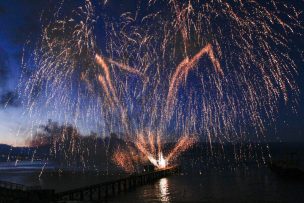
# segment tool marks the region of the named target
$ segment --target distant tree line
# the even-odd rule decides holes
[[[102,168],[108,170],[111,168],[115,167],[111,161],[111,156],[118,145],[125,145],[125,141],[118,139],[118,137],[115,133],[111,133],[109,137],[103,138],[99,136],[94,132],[92,132],[88,135],[82,135],[73,125],[69,124],[60,124],[51,120],[50,120],[44,125],[40,125],[37,131],[32,138],[27,140],[28,146],[37,148],[48,147],[49,149],[49,159],[53,160],[59,164],[63,167],[80,167],[86,169]]]

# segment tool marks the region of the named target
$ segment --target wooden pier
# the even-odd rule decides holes
[[[131,175],[125,178],[93,185],[77,189],[59,193],[56,194],[56,200],[75,200],[82,201],[89,200],[87,201],[100,200],[105,200],[110,196],[114,196],[122,192],[126,192],[127,191],[135,188],[142,185],[148,184],[156,180],[169,175],[178,172],[176,167],[171,168],[161,170],[157,170],[152,172]]]
[[[118,195],[119,193],[126,192],[135,188],[139,186],[151,183],[156,180],[167,176],[173,174],[177,172],[177,167],[172,167],[168,168],[151,172],[136,174],[131,175],[124,178],[92,185],[88,186],[63,192],[55,193],[54,190],[43,190],[39,189],[31,188],[18,184],[3,182],[2,185],[0,181],[0,203],[9,202],[12,200],[19,200],[19,202],[30,201],[42,202],[40,200],[44,202],[69,201],[100,201],[107,200],[108,197]]]

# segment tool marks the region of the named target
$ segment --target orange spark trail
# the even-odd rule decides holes
[[[147,80],[147,77],[141,72],[136,69],[133,68],[125,64],[121,63],[120,63],[109,58],[108,57],[107,61],[112,64],[117,66],[123,70],[124,70],[130,73],[140,76],[143,80]]]
[[[106,98],[110,100],[109,103],[113,108],[113,103],[111,98],[110,95],[107,85],[105,79],[102,75],[99,75],[98,78],[98,80],[103,88],[105,92],[107,97]]]
[[[96,54],[95,57],[96,61],[104,71],[105,77],[105,81],[104,78],[100,74],[99,76],[99,80],[105,90],[107,95],[110,95],[109,91],[110,93],[111,91],[112,97],[107,97],[109,98],[113,98],[114,104],[119,110],[122,118],[122,122],[128,134],[129,130],[129,125],[126,111],[120,103],[115,90],[113,86],[112,81],[110,75],[109,68],[105,61],[104,60],[100,55]]]
[[[189,71],[194,68],[200,58],[206,54],[208,55],[216,71],[217,72],[221,75],[223,75],[223,71],[222,70],[219,62],[215,57],[211,44],[207,44],[204,48],[199,51],[194,57],[189,60],[188,56],[178,65],[171,79],[170,78],[170,83],[166,104],[166,108],[165,110],[167,118],[168,119],[172,113],[173,108],[177,91],[183,78],[187,76]]]
[[[158,167],[157,159],[152,155],[154,154],[150,154],[152,153],[148,151],[148,148],[146,143],[142,134],[139,134],[136,142],[135,143],[136,146],[139,151],[154,165]]]
[[[167,162],[171,162],[170,161],[177,158],[180,154],[184,152],[190,148],[196,143],[197,143],[198,139],[196,136],[192,137],[188,136],[184,136],[180,138],[175,146],[170,152],[166,158]]]
[[[104,72],[106,81],[105,82],[107,85],[109,89],[112,94],[114,100],[117,106],[119,106],[119,100],[116,93],[115,89],[114,89],[110,75],[109,68],[105,61],[104,60],[100,55],[96,54],[95,58],[97,63],[98,63],[103,70]]]

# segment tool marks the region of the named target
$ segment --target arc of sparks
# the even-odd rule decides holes
[[[105,59],[110,63],[118,67],[123,70],[133,74],[137,75],[143,79],[143,81],[146,81],[147,80],[147,76],[138,70],[129,66],[129,65],[124,64],[113,60],[114,59],[109,58]]]
[[[207,54],[212,63],[215,68],[216,72],[222,75],[224,74],[222,69],[218,60],[215,56],[213,50],[212,45],[209,43],[190,59],[187,57],[178,65],[173,75],[170,80],[170,83],[167,97],[165,111],[167,120],[168,119],[169,119],[172,113],[173,108],[177,91],[183,78],[186,78],[190,70],[192,70],[195,66],[201,57]]]
[[[109,68],[105,61],[100,55],[96,54],[95,57],[97,64],[100,65],[100,66],[104,72],[105,76],[99,75],[98,79],[100,83],[104,89],[107,95],[111,99],[110,94],[111,92],[114,101],[117,107],[118,105],[119,107],[119,100],[117,96],[116,92],[112,83],[112,81],[110,75]]]
[[[129,132],[129,128],[126,110],[124,109],[122,105],[121,105],[111,79],[110,74],[109,68],[107,64],[103,58],[100,55],[96,54],[95,57],[97,64],[101,67],[104,72],[105,76],[100,75],[99,74],[98,79],[101,85],[106,93],[107,97],[109,100],[111,107],[116,107],[119,109],[120,113],[122,116],[122,122],[124,126],[126,131]]]
[[[121,114],[122,118],[122,122],[125,127],[126,131],[129,132],[129,128],[128,119],[127,113],[125,109],[121,104],[118,97],[115,89],[113,83],[112,85],[112,80],[110,74],[110,69],[105,59],[100,55],[96,54],[95,57],[96,62],[102,69],[104,73],[104,77],[100,74],[98,77],[99,82],[104,90],[109,101],[111,107],[117,107],[119,110]],[[137,70],[129,66],[115,61],[111,59],[107,59],[108,62],[119,67],[120,68],[130,73],[138,75],[143,78],[144,82],[146,80],[146,76],[144,74]]]

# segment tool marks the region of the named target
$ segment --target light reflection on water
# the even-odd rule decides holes
[[[123,195],[118,197],[113,198],[108,202],[120,202],[122,201],[127,202],[131,202],[133,201],[132,192],[136,196],[140,195],[139,196],[143,199],[142,202],[171,202],[171,197],[169,179],[167,178],[163,178],[161,179],[156,181],[155,183],[146,185],[136,189],[137,190],[125,193],[126,196]],[[131,193],[131,196],[127,195]]]
[[[159,185],[160,197],[160,201],[165,202],[171,201],[170,200],[170,195],[169,190],[168,179],[166,178],[162,178],[161,180],[160,178]]]

